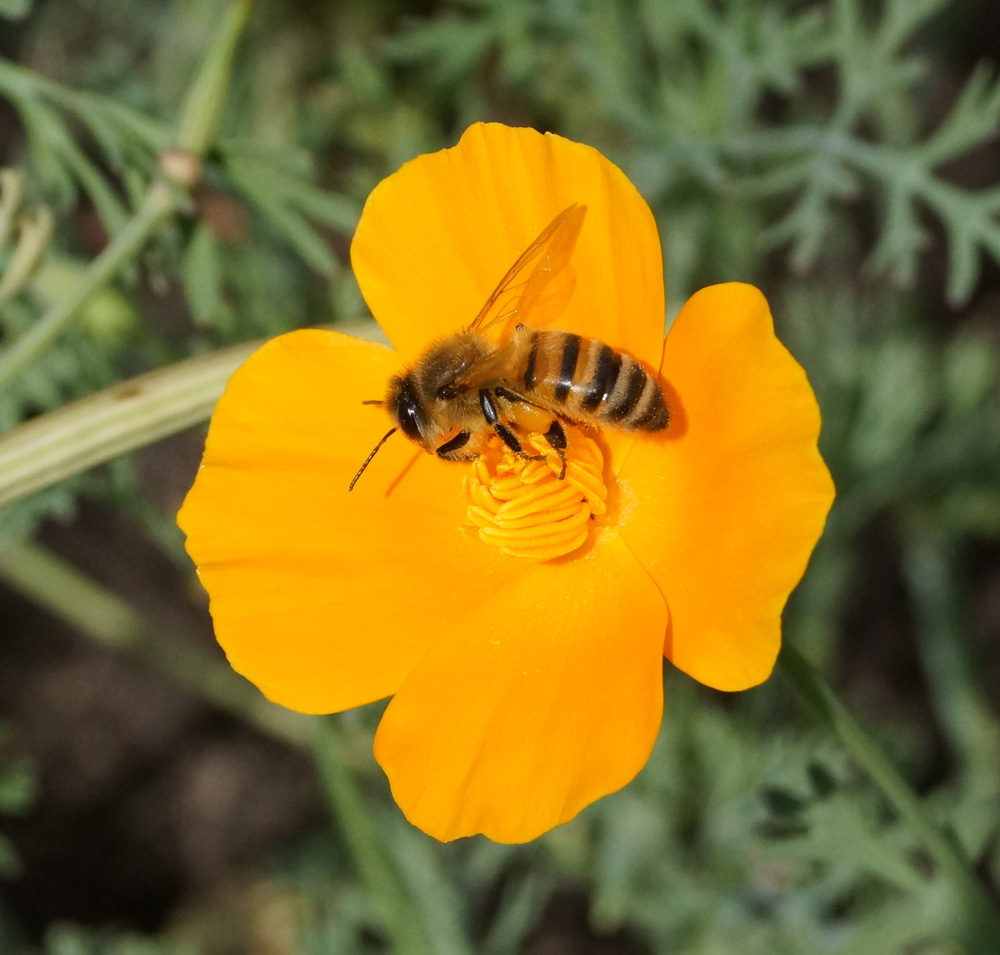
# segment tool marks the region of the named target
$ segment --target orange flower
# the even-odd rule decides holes
[[[277,703],[306,713],[332,713],[392,695],[375,738],[375,753],[407,818],[441,840],[482,832],[501,842],[528,841],[632,780],[650,754],[662,716],[662,654],[697,680],[724,691],[752,687],[769,677],[779,648],[781,609],[804,570],[833,498],[832,482],[816,447],[821,417],[804,372],[775,337],[766,300],[752,287],[734,283],[702,289],[685,305],[663,343],[664,308],[660,244],[651,211],[621,171],[589,147],[528,130],[478,124],[454,148],[413,160],[377,187],[365,207],[352,248],[353,264],[365,298],[396,350],[326,331],[297,331],[268,342],[235,373],[214,414],[201,471],[178,519],[211,600],[217,636],[234,667]],[[510,265],[555,215],[575,202],[589,207],[571,260],[577,285],[556,326],[603,341],[658,370],[673,417],[669,430],[647,434],[604,429],[589,431],[597,451],[584,451],[580,432],[569,437],[578,479],[597,480],[578,526],[582,545],[553,560],[525,560],[483,539],[478,529],[500,505],[483,496],[514,464],[493,451],[473,465],[437,460],[399,435],[386,443],[350,496],[347,484],[387,425],[386,411],[360,402],[384,395],[389,378],[421,355],[431,341],[467,325]],[[486,505],[482,522],[470,520],[471,493]]]

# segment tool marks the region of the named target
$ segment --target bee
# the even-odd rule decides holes
[[[481,454],[494,434],[514,453],[529,458],[518,437],[519,430],[543,433],[552,447],[562,456],[568,442],[561,420],[624,430],[659,431],[668,427],[671,415],[657,380],[633,357],[602,342],[565,331],[540,329],[518,321],[508,339],[497,344],[485,334],[491,327],[517,317],[529,317],[558,306],[572,290],[572,271],[568,266],[588,207],[575,203],[559,213],[516,260],[468,327],[431,345],[411,367],[390,378],[385,399],[365,403],[383,406],[394,423],[368,456],[349,485],[351,490],[384,442],[398,430],[424,450],[451,461],[470,460]]]

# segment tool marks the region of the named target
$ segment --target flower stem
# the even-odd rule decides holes
[[[384,924],[392,940],[396,955],[429,955],[430,950],[419,920],[402,888],[386,853],[377,836],[371,816],[366,810],[357,786],[344,761],[341,739],[330,719],[316,719],[312,739],[312,754],[319,771],[325,794],[333,812],[340,821],[344,835],[365,881],[381,906]]]
[[[786,642],[782,648],[779,660],[783,670],[804,700],[827,725],[855,761],[869,776],[908,828],[913,837],[923,846],[953,891],[957,911],[953,928],[956,936],[969,952],[994,953],[1000,950],[1000,914],[994,901],[973,875],[957,844],[942,831],[929,816],[919,798],[905,779],[892,764],[887,754],[851,714],[829,685],[806,659]]]
[[[87,269],[85,274],[69,294],[55,304],[22,336],[10,347],[0,354],[0,391],[7,387],[37,356],[47,348],[69,324],[80,308],[93,294],[124,269],[138,253],[152,235],[180,207],[177,195],[165,182],[155,182],[138,211]]]
[[[102,645],[160,673],[196,697],[313,755],[330,809],[339,824],[357,870],[379,908],[385,930],[392,941],[396,955],[428,955],[429,949],[418,920],[381,843],[345,757],[341,733],[333,720],[304,716],[270,703],[222,661],[213,659],[193,643],[158,630],[127,602],[82,574],[72,565],[37,545],[0,539],[0,580]]]
[[[137,449],[208,419],[234,370],[261,344],[257,340],[196,356],[122,382],[23,423],[0,436],[0,507],[118,456]],[[385,342],[384,334],[372,320],[338,324],[335,330],[367,340]]]
[[[208,419],[229,377],[260,343],[250,342],[195,357],[122,382],[29,421],[0,436],[0,507],[98,464]]]
[[[225,13],[209,49],[194,80],[188,90],[179,117],[175,139],[176,147],[202,156],[213,144],[225,99],[236,46],[249,18],[253,0],[232,0]]]
[[[183,201],[183,193],[159,178],[151,184],[139,209],[88,268],[84,276],[69,294],[50,308],[28,331],[0,356],[0,392],[61,334],[93,294],[126,268],[163,224],[179,210]],[[178,148],[200,156],[213,144],[224,100],[235,47],[252,9],[252,0],[232,0],[184,100],[174,139]]]
[[[223,661],[211,658],[193,642],[156,630],[127,602],[82,574],[73,566],[40,546],[31,543],[2,539],[0,543],[0,580],[105,647],[160,673],[204,701],[296,746],[303,746],[308,734],[305,718],[267,702],[250,685],[235,674]]]

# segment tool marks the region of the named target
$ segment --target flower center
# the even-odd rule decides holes
[[[496,439],[488,451],[473,461],[465,486],[472,502],[467,509],[468,518],[477,527],[480,540],[498,546],[507,555],[544,561],[567,555],[581,547],[588,538],[592,520],[606,512],[607,489],[603,477],[603,456],[597,444],[580,429],[564,423],[568,446],[562,456],[541,433],[532,432],[522,443],[527,456],[515,454]]]

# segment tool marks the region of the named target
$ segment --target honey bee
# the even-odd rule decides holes
[[[624,430],[661,431],[669,425],[670,413],[658,381],[633,357],[602,342],[565,331],[537,329],[518,321],[508,340],[495,343],[484,332],[502,322],[533,315],[559,299],[558,278],[571,281],[570,259],[588,207],[575,203],[559,213],[516,260],[468,327],[431,345],[413,365],[391,379],[384,400],[366,402],[384,407],[394,424],[368,456],[349,485],[350,490],[387,439],[398,430],[424,450],[451,461],[470,460],[481,454],[494,434],[515,454],[531,457],[524,450],[517,433],[530,430],[544,434],[552,448],[562,455],[568,442],[561,420]]]

